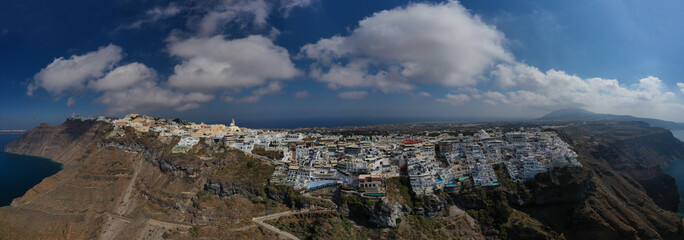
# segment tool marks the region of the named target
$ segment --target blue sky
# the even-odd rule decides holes
[[[28,129],[42,122],[56,124],[72,113],[116,116],[131,112],[196,121],[225,122],[234,117],[241,125],[255,127],[285,127],[418,121],[525,119],[537,117],[558,108],[579,107],[594,111],[682,121],[684,117],[684,33],[681,1],[389,1],[264,0],[164,1],[78,1],[62,2],[33,0],[0,3],[0,98],[0,129]]]

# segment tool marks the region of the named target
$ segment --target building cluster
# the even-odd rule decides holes
[[[99,117],[97,120],[110,122],[115,128],[131,127],[139,132],[153,132],[157,133],[162,137],[181,137],[175,147],[171,150],[176,153],[186,152],[201,141],[199,139],[204,139],[212,143],[229,142],[235,143],[234,139],[242,137],[245,135],[256,135],[256,130],[237,127],[234,120],[227,126],[223,124],[211,124],[187,122],[176,119],[175,120],[155,118],[136,114],[130,114],[118,119],[110,119]],[[76,116],[71,118],[82,120],[89,117]],[[235,146],[231,145],[230,147],[242,148],[236,144]]]
[[[497,172],[508,174],[512,180],[522,182],[555,168],[569,167],[581,167],[575,152],[552,131],[545,131],[535,128],[522,129],[518,131],[504,132],[498,128],[479,131],[473,134],[455,136],[445,133],[422,135],[394,134],[373,136],[308,133],[257,130],[236,127],[234,119],[230,125],[195,123],[162,119],[131,114],[119,119],[104,119],[116,127],[131,127],[140,132],[155,132],[162,136],[176,136],[181,138],[172,151],[186,152],[201,141],[217,144],[251,153],[275,152],[279,159],[271,159],[276,164],[271,183],[289,185],[304,191],[310,191],[328,187],[342,185],[368,197],[383,197],[386,193],[385,179],[403,175],[409,179],[412,190],[418,194],[427,194],[439,190],[457,190],[465,184],[481,187],[498,186]]]

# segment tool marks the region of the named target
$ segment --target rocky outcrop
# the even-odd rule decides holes
[[[260,190],[250,185],[238,184],[234,182],[228,181],[223,181],[215,179],[210,179],[204,186],[205,191],[218,196],[225,197],[229,197],[237,195],[248,197],[256,196],[260,194]],[[280,202],[286,202],[283,196],[274,195],[272,196],[268,196]]]
[[[415,214],[428,216],[432,217],[436,217],[442,215],[446,211],[447,207],[448,200],[438,196],[431,194],[423,196],[423,203],[421,206],[417,206],[413,209]]]
[[[400,217],[405,216],[411,213],[411,209],[398,201],[387,198],[379,199],[367,199],[357,193],[351,192],[339,191],[336,193],[335,202],[339,207],[341,212],[357,222],[363,225],[374,228],[392,228],[397,227],[397,221]]]
[[[142,152],[146,150],[145,146],[135,141],[127,143],[123,143],[118,141],[116,141],[109,139],[104,140],[98,141],[98,147],[103,148],[113,148],[121,151],[134,152],[138,152],[138,153]]]

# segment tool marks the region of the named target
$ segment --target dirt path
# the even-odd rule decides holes
[[[137,162],[133,176],[132,176],[130,181],[124,192],[122,199],[120,199],[121,204],[116,208],[115,213],[119,215],[125,215],[125,214],[129,209],[131,198],[132,191],[135,184],[136,180],[140,173],[142,168],[145,161],[142,157],[137,157],[139,155],[136,155],[137,159],[138,162]]]
[[[292,234],[288,232],[283,231],[271,225],[264,222],[266,220],[274,219],[277,218],[297,213],[297,212],[290,211],[286,211],[286,212],[277,213],[260,217],[257,217],[252,219],[256,224],[274,232],[280,235],[289,239],[299,240],[299,238]]]
[[[283,231],[265,222],[267,220],[277,219],[278,218],[295,214],[304,213],[316,213],[331,212],[334,210],[312,210],[306,209],[308,210],[296,211],[288,211],[267,215],[265,216],[252,218],[252,221],[256,223],[256,224],[274,232],[280,235],[289,239],[299,240],[299,238],[289,232]]]
[[[249,225],[237,228],[229,228],[226,230],[230,231],[234,231],[232,232],[239,231],[245,231],[251,228],[256,227],[258,226],[254,224],[251,225]]]
[[[157,220],[152,219],[148,219],[148,224],[168,229],[173,229],[177,228],[182,229],[188,229],[192,227],[193,226],[182,224],[169,222],[165,222]]]
[[[337,209],[338,208],[337,204],[336,204],[331,200],[329,199],[316,196],[314,196],[308,193],[304,193],[301,195],[307,196],[305,197],[313,198],[324,201],[331,203],[334,207],[333,209]]]
[[[130,157],[136,159],[137,159],[135,170],[128,185],[124,191],[121,198],[116,202],[119,203],[115,208],[114,213],[107,213],[107,219],[103,227],[102,233],[99,237],[99,239],[106,240],[114,239],[118,234],[126,228],[124,227],[133,221],[123,216],[129,209],[132,191],[136,180],[142,169],[144,161],[141,156],[137,154]]]

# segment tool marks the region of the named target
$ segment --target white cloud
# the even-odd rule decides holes
[[[263,95],[276,93],[280,92],[283,87],[282,83],[274,81],[263,87],[255,90],[253,92],[254,95]]]
[[[175,108],[173,109],[179,112],[185,111],[201,107],[196,103],[188,103],[183,105]]]
[[[222,98],[222,101],[229,103],[230,103],[235,101],[235,98],[231,96],[224,96],[226,97]]]
[[[432,93],[431,95],[430,93],[423,91],[416,93],[410,92],[412,93],[407,93],[411,96],[415,98],[421,98],[432,97]]]
[[[199,19],[193,25],[197,26],[199,35],[206,36],[224,32],[222,30],[227,24],[232,23],[242,24],[241,27],[251,23],[258,28],[262,29],[268,25],[267,21],[269,17],[274,10],[280,10],[284,17],[288,17],[291,10],[295,8],[307,7],[312,4],[313,0],[222,0],[217,3],[214,1],[208,1],[208,4],[200,4],[205,11]]]
[[[89,83],[89,87],[97,91],[116,90],[124,89],[135,85],[145,81],[154,81],[157,77],[156,71],[140,63],[135,62],[129,64],[117,67],[108,73],[102,78]]]
[[[280,0],[280,9],[283,10],[284,17],[288,17],[291,11],[291,10],[295,8],[306,7],[312,4],[314,0]]]
[[[97,102],[108,105],[108,113],[117,114],[132,112],[138,112],[153,111],[162,108],[174,107],[178,111],[183,111],[199,107],[199,102],[206,102],[214,99],[213,95],[201,93],[192,93],[186,94],[170,90],[159,86],[155,83],[150,81],[146,81],[134,87],[121,90],[107,91],[97,99]]]
[[[30,83],[28,91],[29,96],[38,87],[43,88],[56,97],[75,90],[93,90],[100,95],[96,98],[96,102],[107,105],[109,113],[116,114],[137,111],[153,111],[162,108],[174,107],[179,111],[200,107],[198,103],[212,101],[215,97],[210,93],[195,92],[185,93],[181,91],[176,91],[159,85],[156,72],[143,64],[136,62],[116,67],[115,66],[123,56],[120,46],[110,45],[80,56],[73,56],[68,59],[58,58],[35,75],[34,82]],[[78,98],[84,92],[71,92],[75,94],[67,99],[67,106],[73,106]]]
[[[417,93],[417,96],[424,97],[431,97],[432,95],[430,93],[422,91],[422,92]]]
[[[492,105],[496,104],[498,102],[507,104],[508,103],[508,99],[507,101],[506,96],[499,92],[488,91],[484,93],[483,94],[484,98],[485,98],[484,102],[485,102]]]
[[[627,86],[614,79],[592,78],[585,79],[553,69],[543,72],[534,67],[519,63],[512,65],[498,65],[492,74],[495,80],[504,91],[489,91],[484,94],[485,102],[492,104],[500,103],[521,106],[528,106],[546,109],[554,109],[564,107],[582,107],[601,112],[613,112],[621,110],[628,112],[641,112],[649,108],[661,108],[668,101],[674,98],[674,93],[668,91],[663,83],[659,78],[651,76],[641,79],[637,83]]]
[[[122,28],[136,29],[141,27],[143,24],[152,23],[157,21],[175,16],[180,13],[183,9],[173,2],[171,2],[168,6],[164,7],[156,7],[147,11],[144,18]]]
[[[301,50],[302,55],[317,60],[319,68],[326,69],[321,72],[319,80],[331,83],[331,86],[361,87],[374,87],[386,91],[412,89],[414,84],[440,84],[450,86],[468,86],[475,85],[483,72],[499,61],[510,62],[514,58],[503,46],[505,39],[503,34],[471,14],[456,1],[442,4],[412,4],[406,7],[378,12],[359,22],[359,27],[348,36],[338,36],[320,40],[316,43],[305,45]],[[334,76],[350,76],[349,80]]]
[[[338,93],[338,97],[346,99],[357,100],[365,98],[368,94],[366,91],[344,91],[346,92],[342,92]]]
[[[206,102],[210,101],[214,99],[214,96],[210,94],[203,93],[197,92],[191,92],[193,93],[189,93],[183,97],[183,101],[192,102]]]
[[[683,94],[684,94],[684,83],[682,83],[678,82],[677,84],[677,88],[678,86]]]
[[[468,102],[472,99],[467,95],[462,93],[458,93],[456,94],[448,94],[444,97],[446,98],[437,99],[437,101],[446,103],[454,105],[462,105],[466,102]]]
[[[530,110],[552,110],[564,107],[581,107],[600,112],[635,114],[649,116],[663,116],[682,108],[682,104],[672,102],[674,96],[657,77],[646,77],[633,84],[626,84],[614,79],[596,78],[583,78],[554,69],[543,72],[537,68],[518,61],[505,47],[506,40],[503,34],[494,27],[481,21],[478,16],[471,14],[456,1],[439,4],[420,3],[375,13],[359,22],[359,26],[346,36],[333,36],[302,47],[299,55],[316,61],[310,68],[310,76],[328,84],[331,89],[364,87],[378,89],[384,92],[403,91],[415,96],[410,90],[420,89],[423,85],[438,85],[458,88],[437,101],[458,105],[473,101],[479,101],[493,105],[499,104]],[[684,93],[684,83],[679,88]]]
[[[34,91],[39,88],[42,88],[54,95],[59,95],[68,90],[77,89],[82,89],[86,81],[103,76],[107,70],[111,68],[123,58],[122,49],[118,46],[110,44],[95,51],[78,56],[74,55],[67,59],[61,57],[54,60],[34,76],[34,80],[28,85],[27,95],[32,96]]]
[[[307,98],[309,95],[308,91],[304,90],[305,91],[300,91],[295,93],[294,96],[294,98],[299,99]]]
[[[237,99],[233,102],[238,103],[254,103],[260,101],[262,97],[262,95],[250,95],[252,96],[248,96]]]
[[[67,102],[67,106],[70,107],[74,105],[76,103],[77,99],[74,97],[72,96],[68,98]]]
[[[241,18],[246,18],[258,26],[265,26],[267,22],[266,20],[270,14],[272,5],[263,0],[240,0],[236,1],[232,0],[224,0],[218,5],[212,6],[210,11],[203,16],[199,22],[198,26],[200,35],[208,35],[215,34],[221,28],[228,23]]]
[[[314,70],[311,74],[313,77],[328,83],[328,87],[332,89],[338,89],[341,87],[375,87],[380,89],[384,92],[392,92],[410,90],[415,87],[411,84],[402,80],[393,80],[400,74],[396,71],[388,72],[381,70],[374,73],[369,72],[369,66],[368,61],[362,60],[353,60],[345,65],[335,64],[331,65],[326,73],[320,73]]]
[[[142,111],[142,112],[154,110],[161,108],[175,107],[180,105],[182,102],[183,94],[162,88],[151,82],[145,82],[140,86],[133,88],[123,90],[106,92],[97,99],[98,102],[109,106],[108,113],[118,114],[136,111]]]
[[[250,96],[243,97],[238,99],[235,99],[234,103],[254,103],[260,101],[264,95],[279,93],[283,87],[282,83],[274,81],[260,88],[258,88],[252,91],[252,95]],[[228,102],[230,101],[225,101]]]
[[[237,90],[262,85],[268,80],[288,79],[300,74],[291,61],[287,50],[273,44],[271,40],[262,36],[253,35],[242,39],[226,40],[222,35],[209,38],[192,38],[185,40],[172,42],[169,47],[171,54],[182,58],[183,62],[174,68],[174,73],[169,79],[170,85],[181,89],[197,91],[214,91],[221,88]]]

